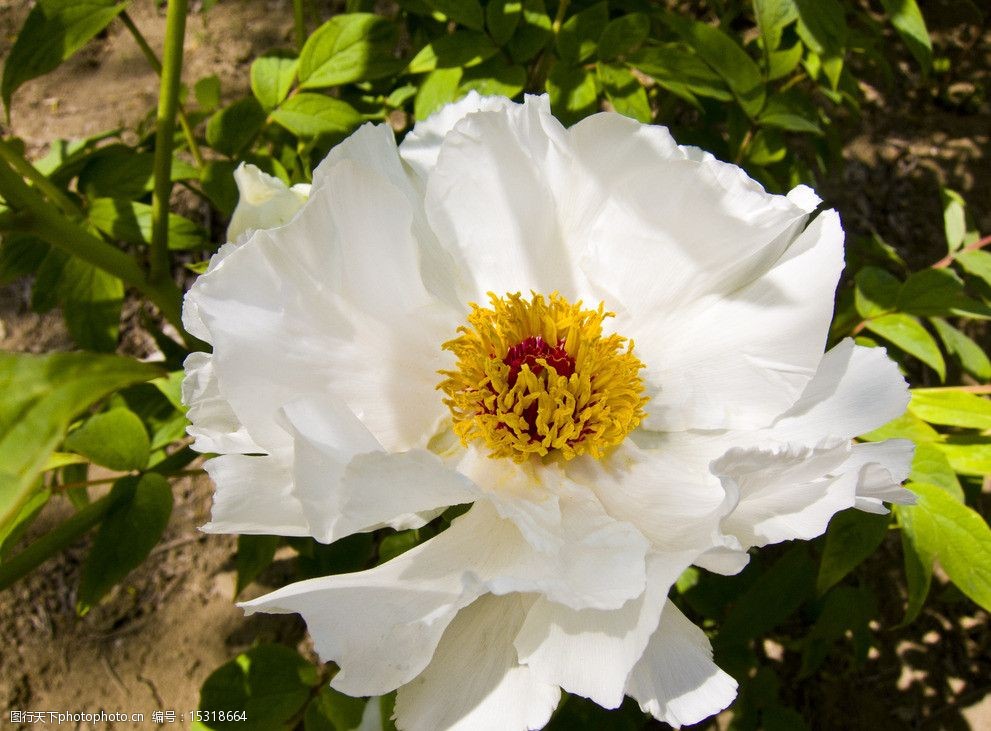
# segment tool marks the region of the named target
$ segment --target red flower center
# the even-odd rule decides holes
[[[509,368],[508,380],[510,387],[515,386],[520,372],[523,366],[527,365],[535,376],[539,376],[545,368],[538,360],[543,360],[548,365],[554,368],[559,376],[569,377],[574,373],[575,361],[564,349],[564,340],[560,338],[555,346],[549,345],[540,335],[528,337],[514,346],[510,347],[503,361]]]

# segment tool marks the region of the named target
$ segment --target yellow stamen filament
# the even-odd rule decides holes
[[[613,315],[601,303],[596,310],[582,309],[582,301],[572,304],[555,292],[546,300],[534,292],[528,301],[518,293],[499,297],[489,292],[490,309],[472,303],[467,325],[458,329],[459,336],[442,345],[457,357],[457,370],[440,372],[446,378],[438,385],[452,414],[454,431],[465,445],[478,438],[484,441],[493,457],[507,457],[522,463],[532,456],[570,459],[586,454],[600,459],[642,422],[647,401],[638,372],[644,364],[633,355],[633,342],[617,334],[603,335],[602,322]]]

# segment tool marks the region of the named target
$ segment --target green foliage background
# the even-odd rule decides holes
[[[170,0],[165,52],[159,60],[127,13],[128,0],[37,0],[5,61],[0,91],[8,115],[17,113],[17,89],[60,65],[111,23],[124,23],[163,82],[156,126],[127,143],[121,129],[78,140],[53,140],[45,157],[29,162],[17,137],[0,138],[0,283],[29,276],[35,310],[60,309],[79,352],[38,356],[0,353],[0,588],[5,588],[87,533],[95,533],[78,585],[77,610],[83,615],[147,556],[165,529],[173,505],[168,479],[188,472],[196,454],[187,447],[179,388],[182,360],[201,345],[183,331],[179,320],[182,286],[203,270],[222,235],[167,207],[176,184],[205,201],[223,221],[238,201],[232,172],[244,160],[289,183],[306,182],[327,151],[366,121],[390,123],[401,136],[418,120],[472,90],[511,97],[547,92],[555,115],[567,124],[607,107],[640,121],[667,124],[680,144],[695,144],[741,166],[774,193],[805,183],[816,186],[841,164],[840,151],[855,130],[865,82],[884,86],[897,74],[893,56],[908,50],[923,82],[946,71],[947,60],[936,56],[916,0],[852,3],[839,0],[728,0],[699,5],[628,0],[399,0],[377,15],[370,0],[348,0],[344,11],[316,27],[303,0],[296,0],[296,47],[274,49],[251,62],[250,95],[225,103],[218,79],[208,75],[187,89],[179,84],[186,2]],[[991,471],[991,370],[983,322],[991,318],[991,259],[959,193],[942,190],[946,255],[930,267],[911,271],[900,253],[877,236],[848,241],[848,267],[838,297],[831,337],[886,347],[915,385],[908,413],[863,439],[910,438],[918,445],[910,483],[920,502],[883,516],[850,511],[835,516],[824,539],[764,551],[736,578],[689,571],[678,582],[675,601],[712,635],[717,661],[742,684],[731,722],[733,729],[816,727],[808,711],[792,704],[822,673],[864,665],[882,617],[878,584],[861,566],[894,531],[900,536],[905,573],[897,590],[905,625],[915,620],[927,601],[936,561],[965,600],[991,611],[991,531],[981,513],[982,482]],[[198,727],[345,729],[355,726],[365,704],[325,687],[333,667],[317,668],[288,647],[260,645],[217,669],[202,686],[203,710],[248,710],[248,722],[206,718]],[[452,513],[420,530],[358,535],[325,547],[311,540],[243,535],[237,553],[238,593],[263,571],[283,544],[296,551],[298,578],[367,568],[397,555],[444,528]],[[608,713],[577,697],[564,701],[550,727],[641,728],[648,723],[634,703]],[[118,354],[122,303],[129,292],[143,301],[142,323],[167,358],[152,366]],[[73,516],[26,546],[20,538],[49,500],[70,500]],[[108,494],[91,499],[90,464],[120,473]],[[785,648],[781,662],[765,654],[765,639]],[[376,698],[387,720],[392,700]]]

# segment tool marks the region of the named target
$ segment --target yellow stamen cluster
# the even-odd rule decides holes
[[[632,354],[633,342],[617,334],[603,335],[602,320],[613,315],[600,304],[597,310],[582,309],[582,301],[572,304],[555,292],[547,300],[534,292],[528,301],[518,293],[499,297],[489,292],[491,309],[472,303],[467,325],[458,328],[459,336],[442,345],[457,357],[457,370],[440,372],[446,378],[437,386],[447,397],[443,400],[452,413],[454,430],[464,444],[482,438],[494,457],[508,457],[521,464],[533,455],[544,457],[550,455],[568,460],[586,454],[599,459],[642,422],[646,401],[638,372],[644,364]]]

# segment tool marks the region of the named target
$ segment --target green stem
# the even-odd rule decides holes
[[[180,86],[183,47],[188,0],[169,0],[167,14],[158,110],[156,122],[156,133],[154,167],[154,184],[152,204],[152,234],[149,277],[150,283],[157,284],[170,279],[170,263],[168,251],[168,216],[172,185],[171,170],[176,113]]]
[[[293,0],[294,22],[295,39],[297,50],[301,50],[306,40],[306,33],[304,13],[303,0]]]
[[[6,588],[73,543],[96,525],[128,494],[124,491],[115,491],[81,509],[67,520],[35,541],[21,552],[0,564],[0,590]]]
[[[180,309],[182,294],[171,279],[166,278],[159,282],[150,282],[133,258],[98,237],[68,217],[39,195],[38,191],[28,186],[20,176],[4,162],[0,160],[0,193],[10,207],[18,211],[21,223],[28,226],[30,231],[47,242],[115,276],[144,293],[159,309],[167,320],[182,333]]]
[[[18,174],[27,179],[53,203],[61,209],[63,213],[74,218],[80,216],[80,211],[78,207],[71,199],[11,146],[7,141],[0,138],[0,158],[7,162]]]
[[[570,0],[560,0],[555,18],[552,24],[552,32],[556,40],[559,33],[565,17],[565,15],[570,4]]]
[[[151,67],[160,77],[162,73],[162,65],[155,53],[126,11],[122,11],[119,17],[129,31]],[[180,104],[177,109],[178,119],[191,154],[197,167],[201,169],[204,167],[204,158],[194,135],[186,113]]]

